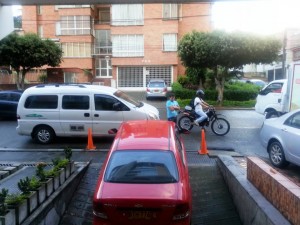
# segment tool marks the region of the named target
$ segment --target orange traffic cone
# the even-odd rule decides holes
[[[207,146],[206,145],[205,135],[205,131],[203,128],[201,131],[201,149],[197,152],[202,155],[207,154],[208,154]]]
[[[88,143],[86,149],[89,150],[95,150],[96,148],[96,146],[94,146],[92,136],[92,132],[91,128],[88,128]]]

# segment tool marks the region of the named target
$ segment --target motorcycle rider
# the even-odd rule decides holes
[[[194,100],[195,112],[201,117],[197,118],[193,123],[195,123],[193,124],[199,126],[199,122],[200,123],[206,119],[208,118],[206,114],[203,110],[203,108],[208,108],[211,106],[203,100],[205,94],[203,90],[200,89],[196,91],[196,96]]]

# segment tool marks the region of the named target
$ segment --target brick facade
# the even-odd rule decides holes
[[[192,4],[180,4],[179,18],[166,20],[162,19],[163,15],[163,4],[143,4],[144,14],[144,24],[139,26],[115,26],[108,24],[100,24],[95,22],[92,26],[93,31],[104,29],[110,30],[111,35],[132,34],[138,34],[143,35],[144,41],[144,57],[116,57],[109,55],[111,61],[112,77],[96,77],[96,71],[95,62],[100,58],[104,59],[104,56],[77,57],[64,57],[60,67],[61,70],[48,69],[48,82],[64,82],[63,74],[67,71],[76,73],[77,78],[77,82],[102,82],[108,86],[112,85],[111,79],[118,80],[118,68],[123,67],[170,66],[172,69],[172,78],[171,83],[177,80],[178,75],[183,75],[185,70],[181,63],[176,51],[171,51],[167,52],[163,51],[163,34],[177,34],[177,42],[185,34],[193,30],[204,31],[210,31],[212,26],[211,23],[211,3],[194,3]],[[98,21],[98,8],[111,7],[110,5],[94,5],[94,7],[80,8],[63,8],[57,9],[53,6],[22,6],[22,23],[24,32],[42,33],[40,37],[51,38],[60,43],[90,43],[92,48],[94,48],[94,32],[89,35],[56,35],[56,24],[60,21],[60,17],[68,15],[72,16],[77,15],[83,15],[90,16],[93,21]],[[86,71],[90,71],[90,75],[85,75]],[[38,30],[42,27],[42,32]],[[59,70],[58,74],[54,74]]]

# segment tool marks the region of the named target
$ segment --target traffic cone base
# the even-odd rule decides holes
[[[94,146],[92,136],[92,132],[91,128],[88,128],[88,143],[86,149],[89,150],[95,150],[96,148],[96,146]]]
[[[205,131],[203,128],[201,131],[201,147],[199,151],[197,152],[202,155],[208,154],[207,146],[206,145],[205,135]]]

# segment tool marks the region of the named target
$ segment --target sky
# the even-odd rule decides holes
[[[263,0],[249,1],[246,0],[242,1],[237,1],[231,2],[227,1],[215,3],[213,7],[213,13],[212,11],[214,26],[215,28],[224,30],[229,32],[238,30],[241,31],[264,35],[268,35],[280,32],[287,28],[300,28],[300,0]]]

